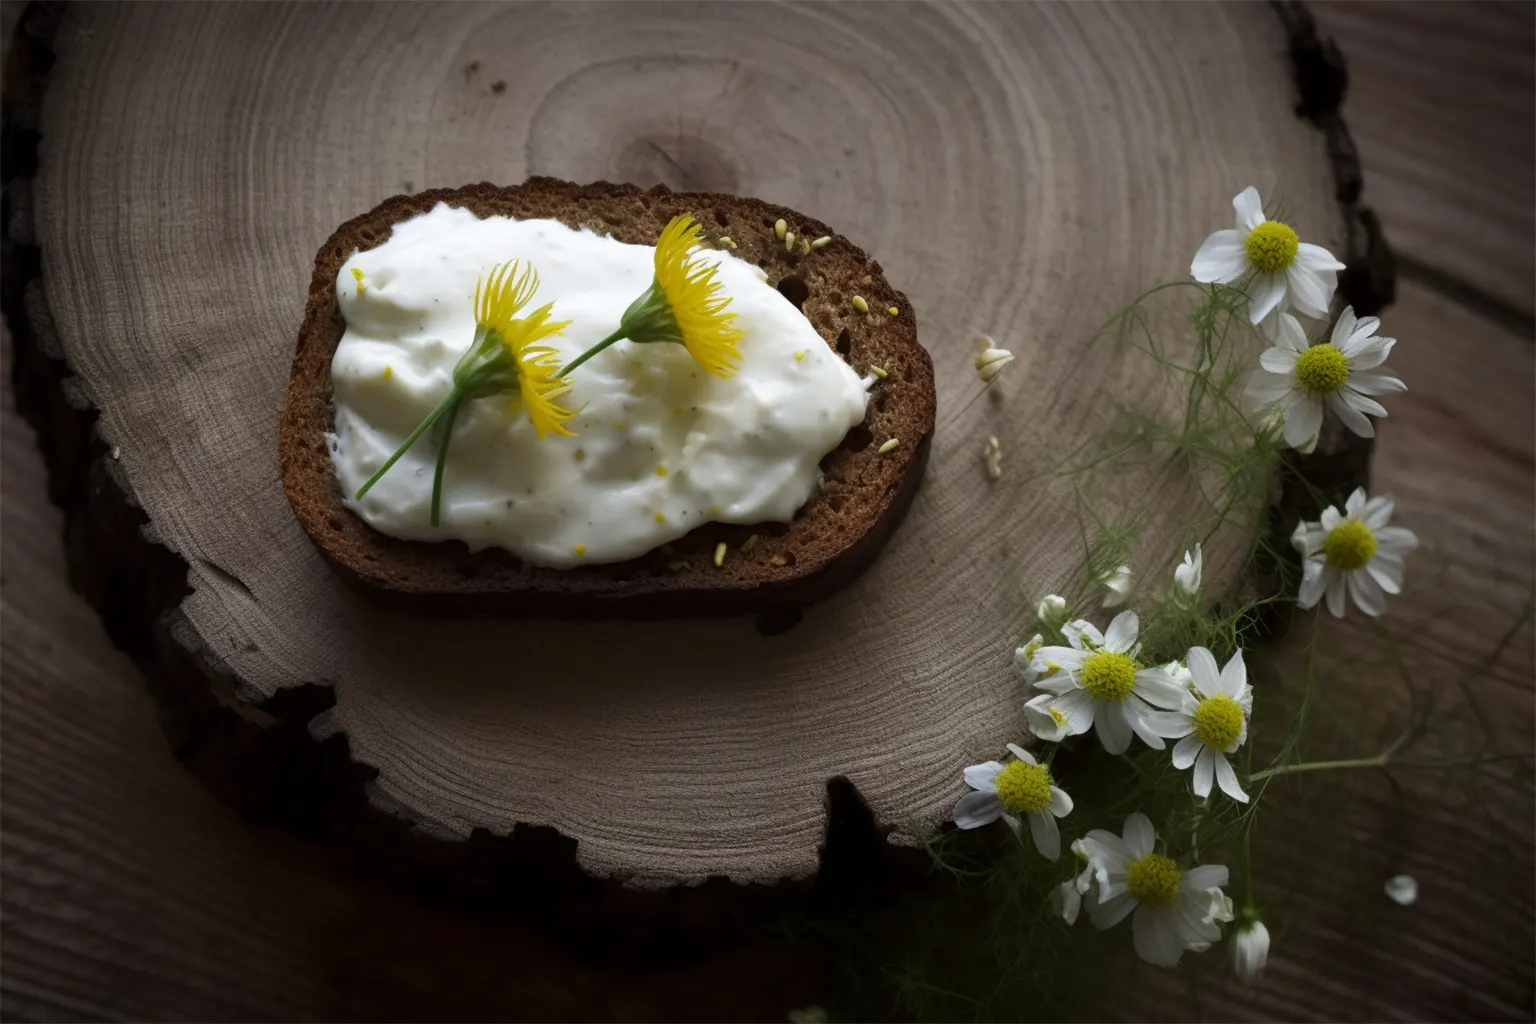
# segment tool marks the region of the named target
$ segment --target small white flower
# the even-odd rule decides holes
[[[1033,657],[1040,663],[1040,676],[1033,685],[1044,693],[1026,702],[1026,715],[1035,734],[1051,742],[1095,728],[1107,752],[1119,755],[1128,749],[1133,733],[1155,749],[1164,749],[1164,743],[1146,719],[1153,707],[1178,708],[1187,692],[1162,667],[1144,667],[1137,661],[1139,620],[1134,611],[1125,611],[1116,616],[1104,634],[1083,619],[1068,624],[1062,629],[1071,646],[1042,646]]]
[[[1138,812],[1126,818],[1123,837],[1100,829],[1089,833],[1091,863],[1098,883],[1097,901],[1089,907],[1090,918],[1098,929],[1110,928],[1134,912],[1133,931],[1135,949],[1144,961],[1161,966],[1176,967],[1185,949],[1204,950],[1221,937],[1220,923],[1233,920],[1231,899],[1222,891],[1228,882],[1228,869],[1220,865],[1202,865],[1181,871],[1170,857],[1154,852],[1156,836],[1148,817]]]
[[[1386,895],[1401,906],[1410,906],[1416,901],[1418,893],[1418,886],[1416,881],[1412,876],[1401,874],[1388,879],[1383,887]]]
[[[1016,648],[1014,655],[1014,667],[1028,687],[1033,686],[1043,670],[1043,664],[1038,660],[1037,655],[1044,645],[1043,637],[1037,633],[1024,645]]]
[[[1385,595],[1400,593],[1405,555],[1417,547],[1417,535],[1405,528],[1389,526],[1395,502],[1381,496],[1367,501],[1364,489],[1358,488],[1348,497],[1343,514],[1335,506],[1324,509],[1318,522],[1300,522],[1291,538],[1303,559],[1303,577],[1296,600],[1302,609],[1312,608],[1326,595],[1328,610],[1336,617],[1343,617],[1346,607],[1346,593],[1366,615],[1379,616],[1386,610]]]
[[[1352,432],[1363,437],[1375,436],[1370,416],[1386,417],[1386,409],[1369,396],[1403,392],[1407,388],[1398,378],[1385,374],[1383,365],[1396,340],[1373,336],[1380,323],[1376,317],[1357,319],[1351,307],[1346,307],[1335,323],[1330,341],[1309,346],[1304,330],[1294,316],[1283,314],[1276,318],[1272,339],[1276,344],[1261,355],[1260,365],[1248,382],[1245,397],[1260,413],[1279,414],[1283,422],[1282,435],[1287,444],[1306,454],[1314,450],[1321,431],[1325,403]]]
[[[1128,565],[1120,565],[1116,569],[1101,576],[1099,581],[1106,591],[1101,606],[1108,609],[1119,607],[1124,604],[1129,595],[1132,582],[1132,573]]]
[[[1055,819],[1069,814],[1074,806],[1070,797],[1053,783],[1048,768],[1038,763],[1028,751],[1009,743],[1008,748],[1016,759],[1005,765],[994,761],[968,767],[964,770],[964,780],[975,791],[965,794],[956,805],[954,815],[955,824],[962,829],[978,828],[1002,818],[1017,836],[1021,833],[1021,817],[1027,817],[1035,846],[1043,856],[1054,861],[1060,854],[1060,834]]]
[[[1041,623],[1052,628],[1059,629],[1069,620],[1069,609],[1066,601],[1062,596],[1055,594],[1047,594],[1039,603],[1036,610],[1037,617]]]
[[[1203,565],[1203,555],[1201,546],[1198,542],[1193,552],[1186,551],[1181,564],[1174,569],[1174,582],[1176,591],[1186,600],[1192,600],[1198,597],[1202,581]]]
[[[1181,706],[1174,711],[1149,713],[1149,726],[1165,738],[1180,740],[1173,749],[1172,760],[1175,769],[1184,770],[1193,766],[1193,792],[1202,800],[1210,795],[1213,779],[1230,798],[1245,803],[1249,800],[1226,756],[1241,747],[1246,740],[1253,699],[1241,651],[1236,652],[1223,669],[1218,670],[1216,660],[1207,648],[1196,646],[1188,651],[1188,663],[1194,693],[1185,691]]]
[[[1005,366],[1013,361],[1015,357],[1009,350],[997,347],[993,339],[985,335],[978,335],[977,340],[981,350],[975,360],[975,371],[983,382],[988,385],[998,376]]]
[[[1262,921],[1254,917],[1239,924],[1230,941],[1232,968],[1239,980],[1246,984],[1251,984],[1259,978],[1265,968],[1270,945],[1270,934]]]
[[[1250,185],[1233,199],[1237,227],[1215,232],[1205,240],[1191,263],[1191,275],[1197,282],[1230,284],[1252,277],[1248,289],[1251,323],[1258,324],[1274,309],[1286,310],[1291,304],[1310,317],[1324,318],[1337,283],[1337,272],[1345,266],[1320,246],[1300,242],[1295,231],[1281,222],[1266,220],[1258,191]]]
[[[995,482],[1001,479],[1002,473],[1002,466],[1001,459],[1002,455],[1000,441],[996,436],[989,436],[984,446],[983,453],[984,466],[989,479]]]
[[[1089,840],[1079,839],[1072,843],[1071,850],[1084,865],[1080,873],[1072,879],[1062,882],[1052,894],[1051,899],[1053,908],[1069,926],[1075,924],[1085,898],[1091,907],[1094,900],[1090,891],[1095,875]]]

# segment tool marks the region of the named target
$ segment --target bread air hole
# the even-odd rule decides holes
[[[810,293],[809,287],[802,276],[796,274],[792,274],[780,280],[776,287],[785,298],[799,310],[803,310],[803,305]]]

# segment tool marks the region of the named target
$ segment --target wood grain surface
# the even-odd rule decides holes
[[[7,391],[1,430],[4,499],[0,524],[0,747],[5,785],[0,808],[0,1014],[8,1019],[641,1018],[775,1017],[814,998],[814,966],[755,950],[728,952],[686,970],[642,978],[576,966],[513,922],[481,919],[421,904],[340,873],[311,845],[242,821],[175,764],[132,666],[110,646],[90,609],[67,587],[59,546],[62,518],[46,501],[43,471],[29,430],[14,416]],[[1369,900],[1383,875],[1406,870],[1418,876],[1424,892],[1414,909],[1391,908],[1387,927],[1370,929],[1346,903],[1316,898],[1297,905],[1262,986],[1223,988],[1202,1012],[1217,1019],[1530,1019],[1532,1012],[1532,803],[1529,790],[1494,793],[1484,815],[1468,816],[1466,797],[1437,778],[1407,774],[1407,798],[1396,797],[1376,778],[1338,779],[1338,809],[1356,835]],[[1444,667],[1476,665],[1532,600],[1533,360],[1530,339],[1411,282],[1385,317],[1402,341],[1393,362],[1414,390],[1394,404],[1377,450],[1377,487],[1397,494],[1402,519],[1425,539],[1425,552],[1410,568],[1413,587],[1383,624],[1424,662]],[[1497,724],[1500,747],[1532,749],[1532,638],[1527,625],[1493,667],[1466,673]],[[1391,717],[1380,678],[1342,679],[1364,714]],[[1454,184],[1430,190],[1422,206],[1455,224]],[[1341,644],[1366,632],[1352,622],[1328,628]],[[1466,124],[1479,113],[1465,94],[1456,94]],[[1384,178],[1366,157],[1369,190]],[[1404,118],[1441,116],[1410,105]]]
[[[1092,330],[1154,281],[1181,273],[1205,235],[1231,221],[1230,197],[1248,182],[1273,183],[1305,237],[1342,253],[1344,225],[1321,135],[1290,111],[1295,87],[1280,25],[1268,8],[715,6],[693,19],[676,6],[148,6],[71,8],[63,21],[44,105],[35,216],[47,298],[60,344],[155,538],[189,565],[175,641],[234,685],[236,700],[274,714],[286,691],[322,685],[336,702],[307,725],[311,736],[345,736],[353,761],[375,772],[366,797],[429,836],[463,846],[477,828],[502,837],[519,824],[553,827],[574,841],[584,871],[641,885],[806,878],[816,870],[827,779],[846,775],[886,825],[933,825],[949,817],[964,766],[993,757],[1021,728],[1010,642],[1039,592],[1080,586],[1087,520],[1062,460],[1091,452],[1122,405],[1181,410],[1184,397]],[[893,286],[908,293],[935,365],[940,409],[928,476],[903,526],[871,571],[784,636],[760,637],[747,620],[603,625],[599,643],[590,624],[428,620],[371,606],[343,588],[299,528],[273,473],[275,425],[312,254],[336,224],[397,190],[533,174],[742,192],[823,217],[880,259]],[[1203,537],[1212,594],[1229,584],[1264,503],[1262,494],[1221,528],[1191,477],[1151,459],[1090,494],[1092,516],[1112,529],[1137,528],[1134,562],[1158,566]],[[985,394],[970,365],[977,330],[1000,336],[1019,361]],[[978,452],[988,434],[1004,439],[1008,472],[989,485]],[[1165,357],[1193,364],[1193,337],[1171,328]],[[1153,324],[1177,329],[1181,313],[1169,308]]]

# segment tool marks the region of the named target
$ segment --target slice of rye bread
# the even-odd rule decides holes
[[[821,599],[850,582],[872,562],[903,517],[920,483],[935,422],[936,399],[931,358],[918,342],[915,317],[904,295],[888,285],[877,262],[817,220],[755,199],[599,182],[585,186],[539,176],[511,188],[486,183],[396,196],[338,228],[317,255],[277,439],[285,490],[301,524],[326,559],[345,579],[370,596],[430,610],[568,616],[647,617],[785,612]],[[394,224],[434,208],[440,201],[483,215],[554,219],[632,243],[654,244],[670,217],[691,212],[703,227],[706,243],[727,235],[737,246],[733,254],[760,266],[780,291],[804,313],[827,344],[862,375],[878,365],[889,375],[874,382],[866,418],[822,462],[823,484],[789,524],[727,525],[712,522],[635,560],[563,570],[533,567],[500,548],[472,552],[461,542],[406,541],[382,534],[345,508],[325,437],[335,425],[329,368],[345,328],[334,285],[344,260],[389,239]],[[797,238],[792,251],[777,237],[774,223],[783,217]],[[802,254],[799,241],[831,236],[822,248]],[[722,566],[713,563],[720,542],[728,546]],[[855,295],[867,300],[868,314],[853,308]],[[892,437],[900,443],[884,455],[878,449]]]

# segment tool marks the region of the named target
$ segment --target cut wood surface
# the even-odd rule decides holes
[[[815,997],[814,965],[757,950],[723,952],[690,968],[642,977],[575,966],[517,921],[486,920],[432,907],[341,873],[316,846],[243,821],[175,763],[132,664],[112,648],[89,606],[68,588],[59,541],[65,520],[46,500],[43,468],[30,433],[11,410],[8,390],[1,432],[5,500],[1,525],[0,739],[5,785],[1,814],[0,1014],[7,1019],[309,1019],[338,1017],[689,1018],[774,1017]],[[1419,779],[1399,802],[1376,779],[1339,780],[1337,809],[1357,836],[1356,852],[1380,875],[1407,870],[1424,886],[1419,904],[1371,932],[1343,905],[1316,900],[1299,907],[1262,986],[1223,990],[1205,1015],[1249,1019],[1530,1019],[1532,1012],[1532,802],[1527,792],[1486,809],[1504,825],[1491,831],[1438,779]],[[1533,361],[1530,341],[1410,283],[1386,316],[1389,332],[1403,339],[1392,363],[1414,389],[1395,403],[1378,447],[1375,485],[1399,498],[1399,516],[1425,540],[1424,557],[1410,564],[1411,590],[1384,625],[1438,666],[1476,664],[1532,599]],[[1472,680],[1510,749],[1532,749],[1532,639],[1527,628],[1494,667]],[[1382,678],[1348,681],[1361,709],[1376,716],[1392,712]],[[991,412],[1023,431],[1032,387],[1016,386]],[[1340,640],[1367,638],[1368,629],[1356,621],[1328,628]],[[336,205],[344,216],[402,183]],[[259,147],[240,156],[255,168],[274,159]],[[1076,331],[1086,321],[1086,306],[1060,318]],[[966,376],[963,360],[950,362],[952,383]],[[1003,330],[966,314],[968,328]],[[260,234],[232,245],[271,244]],[[1156,102],[1130,94],[1119,103]]]
[[[1394,2],[1327,2],[1311,5],[1321,34],[1332,36],[1347,56],[1350,77],[1345,116],[1367,172],[1364,201],[1379,211],[1405,274],[1445,278],[1490,297],[1523,315],[1527,326],[1536,307],[1536,175],[1536,6],[1528,3]]]
[[[52,329],[114,455],[110,473],[149,519],[149,534],[188,567],[159,655],[177,687],[198,673],[258,723],[285,722],[319,741],[344,737],[353,768],[330,774],[410,829],[393,847],[440,843],[436,871],[461,875],[476,831],[506,837],[517,825],[550,826],[572,841],[582,870],[643,885],[804,878],[816,871],[828,779],[847,776],[886,826],[935,825],[949,816],[964,765],[994,757],[1022,727],[1010,643],[1038,593],[1071,585],[1086,550],[1072,478],[1051,472],[1065,454],[1091,452],[1118,405],[1183,401],[1092,330],[1155,281],[1181,274],[1206,233],[1231,223],[1230,197],[1248,182],[1275,183],[1303,236],[1344,254],[1346,227],[1321,133],[1292,114],[1295,86],[1283,28],[1268,7],[713,7],[400,5],[70,7],[61,25],[45,99],[33,214]],[[276,420],[314,251],[336,225],[396,191],[536,173],[579,181],[610,179],[758,196],[825,219],[880,259],[893,286],[909,294],[938,376],[939,414],[929,474],[904,525],[870,573],[782,636],[760,636],[748,621],[588,624],[425,620],[372,607],[343,588],[298,527],[274,471]],[[1210,531],[1191,482],[1147,471],[1094,495],[1101,522],[1139,526],[1135,559],[1157,565]],[[988,394],[970,368],[975,331],[989,331],[1020,356]],[[1233,581],[1241,527],[1205,538],[1211,592]],[[987,435],[1003,439],[1005,473],[989,484],[979,453]],[[245,750],[218,736],[195,744],[205,764]],[[1171,329],[1168,357],[1194,362],[1189,332]],[[321,796],[305,815],[349,810],[348,793]],[[310,758],[300,741],[272,756]]]

